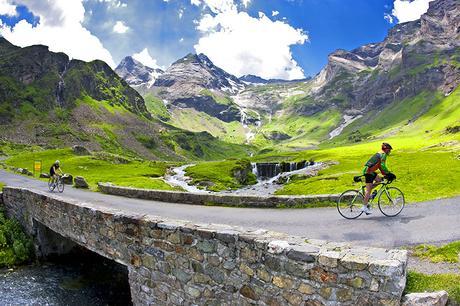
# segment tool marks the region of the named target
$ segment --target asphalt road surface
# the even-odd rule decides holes
[[[368,216],[364,215],[354,220],[347,220],[341,217],[335,208],[281,209],[210,207],[204,206],[151,201],[114,196],[73,188],[67,185],[64,193],[58,195],[62,197],[127,211],[201,223],[214,223],[243,226],[247,228],[266,229],[310,238],[353,243],[351,244],[385,247],[394,247],[424,243],[437,243],[460,240],[460,197],[449,198],[408,205],[399,216],[391,218],[385,217],[375,206],[372,214]],[[10,186],[24,187],[32,190],[49,191],[45,182],[0,170],[0,181]]]

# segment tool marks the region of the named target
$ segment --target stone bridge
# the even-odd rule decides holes
[[[333,305],[398,305],[405,285],[407,256],[406,251],[359,247],[352,247],[346,244],[315,240],[262,230],[255,230],[212,224],[194,224],[186,221],[168,220],[161,217],[103,208],[91,203],[80,203],[57,195],[20,188],[4,187],[3,202],[8,216],[18,219],[30,235],[34,237],[37,256],[47,256],[53,253],[61,254],[66,252],[76,244],[127,266],[132,300],[135,305]]]

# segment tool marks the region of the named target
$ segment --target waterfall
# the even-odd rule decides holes
[[[251,163],[252,167],[252,172],[257,178],[258,176],[257,164],[255,163]]]
[[[56,90],[56,101],[58,105],[58,106],[62,108],[63,104],[63,96],[65,85],[64,79],[64,75],[66,74],[70,61],[67,61],[67,62],[64,66],[63,72],[59,73],[59,77],[58,86]]]
[[[300,162],[289,162],[273,163],[252,163],[252,172],[256,175],[257,179],[266,180],[277,176],[282,173],[296,171],[304,168],[310,165],[313,165],[313,162],[300,161]]]

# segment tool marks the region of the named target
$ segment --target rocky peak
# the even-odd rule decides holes
[[[437,42],[445,40],[450,38],[458,44],[460,32],[460,1],[456,0],[439,0],[430,2],[428,10],[426,14],[422,15],[420,20],[421,26],[420,31],[422,36],[423,36]]]
[[[155,69],[144,65],[130,56],[126,56],[120,63],[115,70],[116,73],[126,81],[129,85],[134,86],[139,86],[144,85],[147,87],[151,87],[155,81],[164,71],[160,69]]]
[[[210,89],[230,93],[234,93],[243,88],[244,88],[244,84],[237,78],[214,65],[210,59],[204,54],[189,54],[173,63],[155,83],[154,85],[158,87],[177,87],[186,84],[191,84],[202,89]],[[175,88],[179,90],[181,88]]]

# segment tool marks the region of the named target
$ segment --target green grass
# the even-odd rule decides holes
[[[164,175],[167,169],[171,164],[165,162],[145,161],[132,159],[128,159],[111,154],[99,154],[92,156],[80,156],[74,155],[71,149],[58,149],[37,152],[25,153],[14,156],[6,160],[6,164],[18,167],[32,169],[34,160],[41,160],[43,165],[43,172],[48,172],[49,168],[56,159],[60,159],[62,169],[65,173],[69,173],[74,176],[83,176],[87,181],[91,189],[96,190],[98,182],[110,182],[116,185],[122,186],[166,190],[174,190],[176,189],[163,181],[160,177]]]
[[[144,96],[144,100],[148,111],[154,116],[164,121],[171,119],[171,116],[162,100],[155,96],[151,94],[148,94]]]
[[[186,168],[186,174],[192,178],[192,184],[198,184],[205,182],[211,182],[215,185],[208,187],[208,190],[215,191],[219,191],[229,189],[238,189],[245,185],[256,184],[256,179],[250,170],[250,163],[246,160],[224,160],[226,161],[205,162]],[[246,181],[238,181],[234,174],[237,171],[245,168],[248,168],[249,172]]]
[[[231,122],[225,122],[209,115],[203,112],[199,112],[192,108],[188,108],[184,109],[174,109],[169,123],[177,127],[194,132],[201,132],[206,131],[215,137],[227,142],[232,143],[240,144],[244,143],[246,139],[243,128],[240,122],[235,121]]]
[[[460,161],[456,152],[446,152],[433,149],[424,151],[404,149],[395,149],[388,161],[390,170],[396,174],[398,178],[393,184],[404,192],[407,202],[415,202],[458,195],[460,194],[460,181],[450,179],[456,176],[460,168]],[[353,176],[361,174],[363,166],[370,156],[379,150],[380,141],[372,143],[333,149],[313,151],[299,154],[302,159],[321,161],[338,161],[339,163],[319,172],[317,176],[310,178],[300,178],[292,180],[276,193],[280,195],[315,194],[323,194],[340,193],[348,189],[357,189],[360,185],[352,182]],[[394,147],[398,148],[399,143],[391,142]]]
[[[460,303],[460,275],[454,274],[439,274],[427,275],[413,271],[409,271],[407,277],[407,282],[405,290],[405,294],[409,293],[422,292],[426,291],[431,292],[442,290],[447,291],[449,295],[449,299],[455,301],[456,303]]]
[[[5,183],[1,182],[0,183],[0,192],[2,190],[5,185]]]
[[[394,149],[388,160],[390,170],[395,173],[398,177],[394,184],[402,189],[406,196],[406,201],[415,202],[459,195],[460,191],[460,181],[451,179],[460,172],[460,133],[449,133],[449,127],[454,127],[460,124],[460,89],[457,89],[448,97],[427,101],[434,96],[423,94],[416,97],[414,101],[405,101],[412,105],[418,105],[417,110],[411,113],[409,118],[414,118],[410,124],[401,126],[404,121],[397,113],[393,118],[387,113],[390,118],[385,124],[381,121],[386,117],[377,115],[375,124],[381,129],[372,130],[369,126],[370,133],[379,134],[372,141],[349,145],[330,142],[320,146],[321,149],[296,153],[273,153],[257,157],[260,160],[301,159],[312,159],[316,161],[335,161],[339,163],[321,171],[317,177],[293,180],[276,194],[308,194],[339,193],[350,188],[357,188],[358,185],[352,183],[353,176],[361,173],[364,164],[372,154],[378,151],[383,141],[391,143]],[[408,109],[404,106],[390,106],[396,113]],[[423,112],[421,110],[432,103],[432,107]]]
[[[28,261],[33,257],[33,247],[32,240],[26,235],[18,222],[13,219],[7,219],[2,208],[0,208],[0,267],[12,267]]]
[[[456,241],[439,247],[423,244],[415,247],[413,255],[423,258],[426,258],[433,262],[443,262],[458,263],[460,254],[460,241]]]

